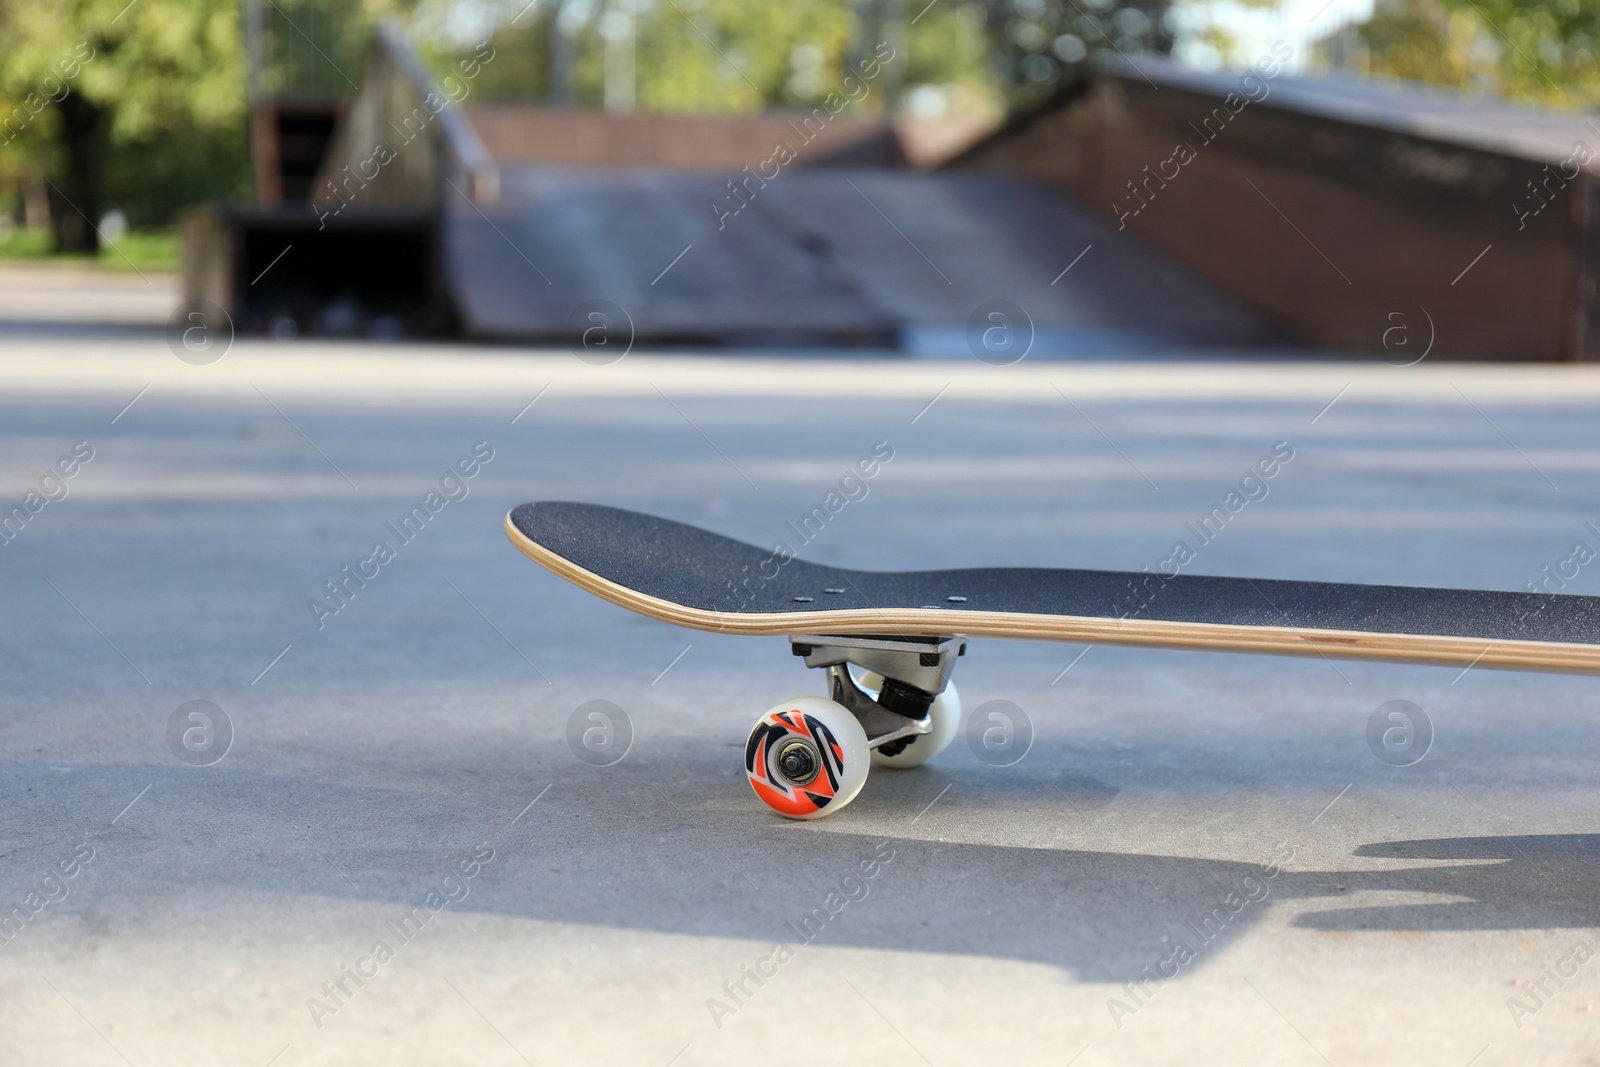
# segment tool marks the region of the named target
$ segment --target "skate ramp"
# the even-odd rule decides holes
[[[923,355],[967,355],[967,321],[980,306],[997,299],[1013,303],[1031,322],[1038,354],[1118,351],[1174,345],[1245,346],[1270,342],[1273,336],[1255,317],[1136,239],[1040,183],[989,174],[931,173],[881,169],[793,171],[745,192],[747,203],[735,199],[723,177],[667,171],[501,166],[499,198],[491,205],[469,201],[464,192],[447,194],[444,213],[446,271],[466,332],[485,339],[572,340],[575,309],[605,300],[625,311],[640,342],[752,343],[896,341]]]

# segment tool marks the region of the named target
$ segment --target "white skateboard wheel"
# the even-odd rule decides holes
[[[958,692],[953,684],[947,684],[943,692],[936,696],[929,710],[932,731],[928,734],[916,736],[894,755],[887,755],[876,749],[872,750],[872,761],[884,767],[907,768],[918,766],[937,756],[952,742],[959,732],[961,719],[961,706]],[[869,671],[859,679],[858,685],[875,699],[883,680],[879,674]]]
[[[847,708],[827,698],[806,696],[778,705],[762,716],[748,737],[745,759],[747,777],[757,796],[771,809],[793,819],[812,819],[835,813],[853,800],[865,783],[870,764],[866,732]]]

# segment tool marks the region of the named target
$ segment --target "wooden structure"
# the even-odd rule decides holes
[[[962,155],[953,166],[1031,176],[1054,184],[1263,314],[1290,336],[1318,347],[1379,351],[1396,364],[1430,353],[1442,358],[1572,360],[1600,359],[1600,191],[1600,127],[1594,121],[1412,87],[1386,87],[1347,79],[1265,76],[1276,62],[1246,74],[1202,74],[1144,57],[1104,64],[1083,88],[1023,117]]]
[[[644,343],[902,346],[922,354],[972,359],[974,335],[993,336],[996,320],[980,310],[1004,300],[1005,363],[1028,355],[1115,355],[1188,346],[1250,347],[1277,339],[1256,316],[1138,241],[1122,238],[1084,207],[1042,183],[1001,175],[930,172],[913,164],[947,157],[957,139],[977,132],[858,120],[824,110],[719,118],[640,117],[475,103],[467,76],[437,82],[394,27],[376,33],[361,81],[329,142],[305,203],[268,210],[209,210],[189,220],[186,293],[222,306],[248,331],[380,333],[449,331],[481,339],[570,344],[593,333],[584,309],[603,302],[628,338]],[[1091,267],[1069,270],[1093,246]]]

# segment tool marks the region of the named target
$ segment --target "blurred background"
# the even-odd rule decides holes
[[[710,0],[8,0],[0,5],[0,260],[171,276],[186,308],[219,308],[231,327],[256,336],[432,337],[570,344],[586,337],[600,303],[606,336],[666,345],[886,347],[923,357],[1100,356],[1183,349],[1299,348],[1499,359],[1581,359],[1594,353],[1595,248],[1589,200],[1600,9],[1569,0],[797,0],[779,5]]]

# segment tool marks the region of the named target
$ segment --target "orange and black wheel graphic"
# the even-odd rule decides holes
[[[830,700],[808,696],[776,707],[760,718],[747,741],[745,760],[747,776],[758,797],[772,809],[791,818],[807,819],[830,813],[853,799],[864,782],[869,759],[864,731],[846,709]]]

